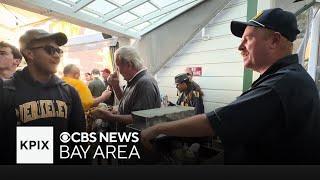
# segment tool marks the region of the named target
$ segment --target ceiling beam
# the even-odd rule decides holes
[[[194,2],[190,3],[187,5],[180,8],[177,11],[173,12],[170,14],[166,16],[162,19],[154,23],[150,26],[146,28],[138,34],[140,34],[140,36],[141,36],[146,33],[154,29],[162,24],[163,24],[168,21],[183,13],[193,7],[197,5],[202,2],[207,1],[205,0],[195,0]]]
[[[148,2],[157,8],[158,9],[162,9],[152,1],[151,0]]]
[[[170,5],[162,9],[149,14],[141,18],[130,22],[131,23],[126,24],[125,28],[128,29],[143,23],[150,20],[158,17],[169,12],[171,12],[179,8],[187,5],[196,1],[198,0],[186,0],[184,1],[177,1],[177,2]]]
[[[89,4],[95,0],[82,0],[78,2],[78,4],[77,2],[73,8],[73,12],[75,12],[75,13],[82,9]]]
[[[107,14],[103,17],[103,22],[105,22],[118,16],[142,4],[150,0],[135,0],[133,1],[132,1],[128,3],[120,8],[113,11]]]
[[[75,24],[106,33],[116,36],[123,37],[141,39],[138,33],[131,31],[129,31],[120,26],[115,25],[107,22],[105,24],[101,19],[90,16],[80,11],[74,13],[72,7],[68,7],[53,1],[33,0],[12,0],[8,1],[3,2],[10,5],[11,5],[37,13],[67,21],[71,23]]]
[[[113,0],[105,0],[115,6],[120,7],[122,6]]]

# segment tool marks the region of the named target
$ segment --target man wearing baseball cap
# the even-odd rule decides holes
[[[195,111],[197,115],[198,114],[204,113],[203,97],[203,93],[201,89],[197,89],[194,85],[193,87],[192,81],[189,78],[187,74],[188,73],[182,73],[175,76],[175,81],[176,87],[179,92],[179,96],[177,101],[176,104],[179,105],[184,106],[188,106],[195,107]]]
[[[57,33],[51,34],[43,30],[37,29],[33,29],[25,32],[20,38],[20,50],[28,65],[23,70],[15,73],[12,79],[4,81],[0,89],[0,94],[1,98],[0,105],[0,113],[1,125],[0,136],[3,147],[0,151],[0,164],[12,164],[16,162],[15,156],[16,148],[16,126],[53,126],[54,130],[54,164],[80,162],[74,161],[63,160],[59,158],[59,136],[61,132],[78,132],[85,131],[85,126],[84,113],[78,93],[74,88],[67,84],[55,75],[61,57],[64,52],[58,47],[67,43],[67,38],[65,34],[61,33]]]
[[[320,106],[318,92],[315,83],[302,66],[298,62],[298,56],[292,53],[292,44],[299,32],[295,15],[279,8],[264,10],[248,22],[231,21],[231,32],[242,40],[238,48],[243,58],[244,66],[260,73],[260,77],[252,84],[251,88],[240,95],[236,100],[225,106],[208,113],[194,116],[182,120],[159,124],[145,130],[141,134],[142,140],[147,147],[151,147],[148,141],[161,134],[166,134],[172,136],[210,136],[215,135],[219,136],[224,146],[224,155],[225,163],[260,164],[307,164],[320,163],[319,155],[320,145]]]

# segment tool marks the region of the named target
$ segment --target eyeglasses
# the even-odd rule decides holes
[[[59,55],[60,57],[63,53],[63,50],[59,48],[55,48],[55,47],[48,45],[44,45],[46,46],[43,46],[28,48],[32,50],[33,49],[43,48],[47,54],[52,55],[53,55],[57,52]]]

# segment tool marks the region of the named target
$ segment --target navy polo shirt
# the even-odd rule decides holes
[[[308,164],[319,163],[320,147],[320,110],[318,90],[313,80],[305,70],[298,62],[298,55],[290,55],[279,60],[274,64],[253,83],[251,88],[242,94],[234,101],[228,105],[206,114],[210,122],[215,133],[220,137],[225,149],[225,163],[274,164]]]

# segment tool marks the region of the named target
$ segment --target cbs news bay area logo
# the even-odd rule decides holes
[[[60,157],[57,158],[64,160],[81,159],[86,159],[88,160],[97,158],[110,159],[108,158],[121,159],[129,159],[133,157],[140,159],[140,155],[135,144],[139,142],[138,132],[133,132],[123,133],[115,132],[97,133],[93,132],[89,133],[85,132],[75,132],[71,134],[67,132],[63,132],[59,135],[59,139],[55,141],[60,143],[58,144],[54,144],[54,131],[53,127],[44,126],[28,127],[22,126],[24,127],[17,127],[16,156],[17,164],[54,164],[54,154]],[[54,151],[59,151],[58,153],[54,153]]]

